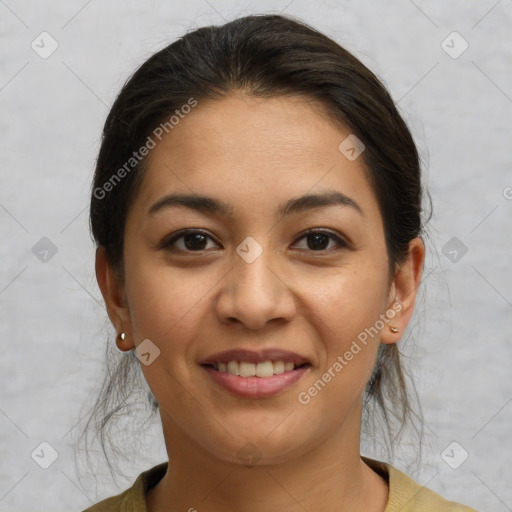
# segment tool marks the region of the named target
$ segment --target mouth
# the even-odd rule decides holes
[[[306,363],[299,365],[295,365],[292,361],[278,360],[270,360],[257,363],[246,361],[241,361],[232,360],[228,361],[220,361],[216,363],[206,364],[202,365],[222,373],[226,373],[244,378],[252,377],[267,378],[302,368],[310,366],[310,364]]]
[[[309,361],[295,353],[279,350],[266,350],[258,352],[242,350],[233,350],[214,355],[203,361],[201,365],[214,382],[233,394],[249,398],[261,398],[274,396],[289,388],[299,380],[312,365]]]

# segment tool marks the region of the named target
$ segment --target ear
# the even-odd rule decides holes
[[[124,293],[124,287],[114,269],[109,261],[104,246],[99,246],[96,251],[96,257],[95,268],[97,281],[105,302],[109,317],[118,334],[124,331],[126,339],[122,340],[116,335],[116,343],[119,349],[123,351],[128,351],[134,348],[133,337],[131,331],[131,319],[129,310]]]
[[[401,338],[412,316],[416,299],[418,289],[420,284],[424,266],[425,254],[425,247],[422,239],[418,237],[410,241],[406,260],[398,266],[390,288],[389,301],[387,315],[389,322],[384,328],[381,333],[380,342],[386,344],[390,344],[398,342]],[[391,317],[392,312],[396,313]],[[397,329],[397,332],[392,332]]]

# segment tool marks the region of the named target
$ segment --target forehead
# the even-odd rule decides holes
[[[250,209],[254,213],[268,212],[275,203],[316,190],[335,189],[351,197],[371,215],[379,215],[376,200],[368,180],[363,158],[349,160],[338,147],[350,134],[350,130],[334,123],[327,115],[322,105],[303,97],[257,98],[239,94],[218,100],[199,101],[197,106],[176,125],[149,154],[147,169],[136,202],[138,208],[149,205],[165,194],[176,191],[204,195],[214,195],[233,205],[235,212]]]

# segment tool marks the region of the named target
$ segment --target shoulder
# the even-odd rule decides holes
[[[389,464],[364,457],[362,457],[365,463],[370,466],[373,470],[382,475],[387,475],[389,486],[389,497],[385,512],[430,512],[434,510],[437,512],[477,512],[476,510],[461,504],[446,500],[436,493],[424,486],[420,485],[407,475]]]
[[[120,494],[106,499],[83,511],[84,512],[147,512],[145,498],[147,490],[156,485],[166,472],[168,463],[162,463],[140,474],[131,487]]]

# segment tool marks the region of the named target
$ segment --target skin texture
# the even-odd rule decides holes
[[[149,366],[140,365],[158,403],[170,462],[168,473],[148,495],[148,509],[216,511],[224,510],[253,511],[301,510],[332,511],[384,511],[388,493],[387,483],[360,460],[361,405],[363,392],[374,366],[379,343],[397,343],[411,316],[424,261],[424,246],[420,239],[411,240],[408,259],[390,276],[381,214],[361,157],[350,162],[337,148],[350,131],[332,123],[319,105],[299,97],[255,98],[238,93],[221,100],[201,102],[151,152],[146,176],[128,214],[125,230],[125,282],[118,281],[101,247],[97,251],[96,273],[111,319],[118,332],[126,332],[126,341],[117,341],[120,350],[129,350],[149,338],[162,352]],[[240,398],[219,387],[199,364],[212,353],[235,348],[277,348],[293,351],[307,358],[312,365],[299,381],[277,396],[260,399]],[[298,392],[307,390],[346,351],[361,332],[372,325],[393,306],[395,296],[402,309],[306,406],[297,401]],[[233,217],[198,212],[184,207],[165,208],[150,216],[147,212],[154,203],[169,193],[210,195],[231,205]],[[358,204],[362,212],[351,206],[332,205],[280,217],[277,206],[300,195],[339,191]],[[207,234],[199,251],[177,239],[172,247],[160,248],[161,241],[185,227],[199,229]],[[248,236],[254,237],[264,251],[254,262],[248,263],[234,250]],[[303,232],[311,227],[338,236],[345,244],[327,238],[319,250]],[[256,447],[259,458],[256,465],[248,468],[237,454],[248,442]],[[399,328],[399,333],[390,332],[389,325]]]

